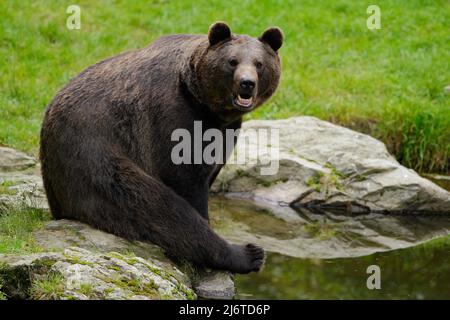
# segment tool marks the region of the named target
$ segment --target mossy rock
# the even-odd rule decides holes
[[[126,255],[115,252],[100,253],[76,247],[72,247],[60,252],[42,253],[19,256],[10,255],[1,257],[0,280],[4,297],[15,299],[28,299],[61,300],[75,299],[79,300],[96,299],[142,300],[157,299],[195,299],[196,295],[187,283],[182,282],[170,272],[160,267],[151,260],[135,256]]]

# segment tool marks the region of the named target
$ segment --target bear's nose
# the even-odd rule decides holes
[[[253,90],[255,86],[255,81],[254,81],[250,79],[242,79],[240,82],[240,86],[242,89],[249,90]]]

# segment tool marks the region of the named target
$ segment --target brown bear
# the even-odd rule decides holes
[[[121,54],[98,63],[84,70],[57,94],[46,110],[40,137],[40,155],[44,185],[52,214],[57,219],[63,218],[79,220],[100,229],[128,239],[152,242],[162,247],[171,256],[189,261],[198,266],[244,273],[259,270],[264,260],[264,249],[251,244],[240,246],[227,243],[210,228],[208,220],[208,191],[223,164],[173,164],[170,153],[176,142],[171,139],[172,131],[181,128],[193,131],[194,121],[202,121],[202,129],[215,128],[223,132],[228,128],[240,128],[242,116],[265,102],[276,90],[280,77],[280,60],[277,52],[283,41],[282,31],[275,27],[267,29],[259,38],[233,34],[225,23],[217,22],[210,27],[208,35],[172,35],[161,37],[146,48]]]

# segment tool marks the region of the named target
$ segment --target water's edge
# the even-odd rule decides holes
[[[442,216],[414,216],[406,215],[394,216],[374,214],[352,217],[336,215],[330,212],[322,214],[307,213],[296,218],[273,215],[269,210],[250,201],[213,197],[210,202],[211,221],[215,229],[228,240],[235,243],[253,242],[263,246],[267,252],[265,265],[262,272],[236,276],[237,298],[242,299],[450,299],[450,227],[450,217]],[[368,278],[373,274],[367,271],[369,266],[379,267],[381,278],[381,288],[370,290],[367,286]],[[447,180],[435,181],[443,187],[449,188]]]

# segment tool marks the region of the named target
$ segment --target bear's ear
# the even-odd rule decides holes
[[[264,31],[264,32],[259,38],[259,40],[263,42],[268,44],[276,53],[278,50],[282,45],[284,37],[283,33],[281,29],[277,27],[271,27]]]
[[[208,36],[209,42],[211,46],[212,46],[220,42],[228,39],[231,38],[231,31],[227,24],[223,22],[217,22],[210,26]]]

